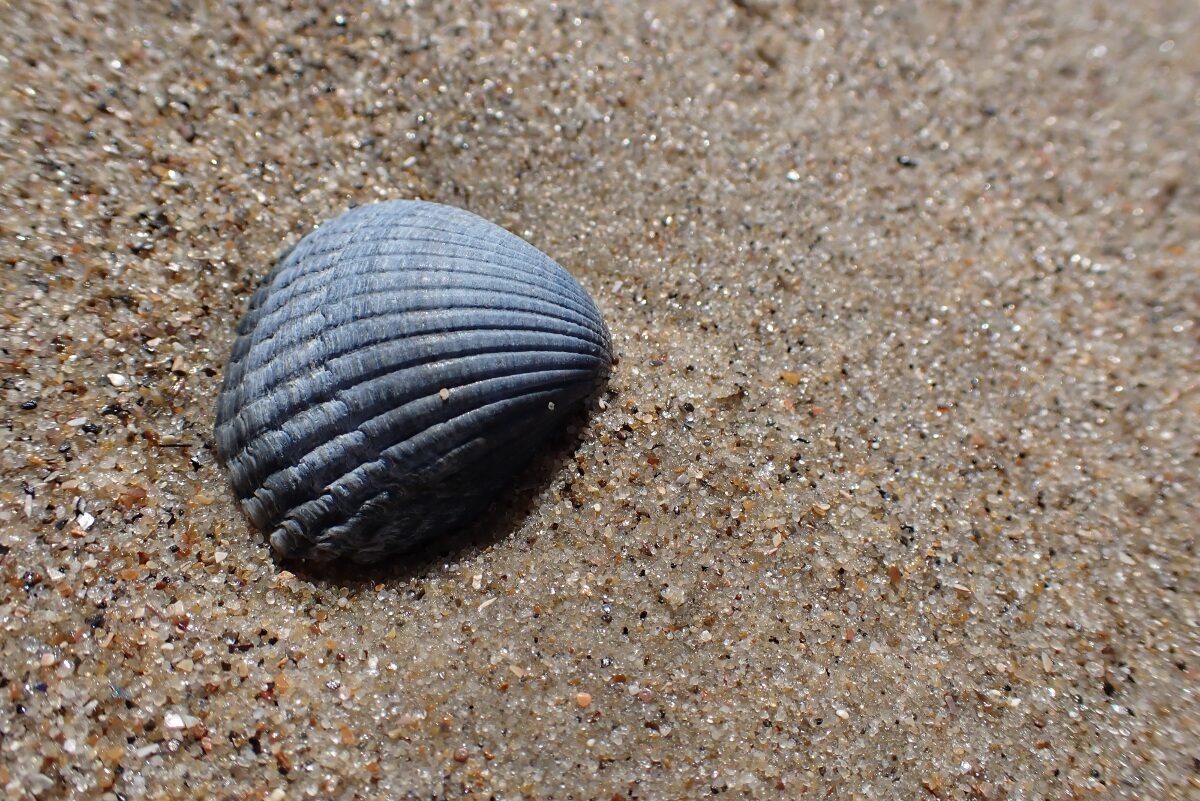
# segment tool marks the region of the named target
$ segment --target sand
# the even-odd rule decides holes
[[[1200,575],[1195,555],[1200,431],[1200,9],[1193,2],[847,2],[451,3],[26,3],[8,5],[0,39],[0,778],[3,798],[516,798],[1179,799],[1200,797]],[[516,232],[573,271],[611,324],[620,360],[608,391],[476,531],[451,547],[367,571],[278,563],[237,509],[212,451],[213,406],[237,319],[248,295],[282,249],[350,204],[417,197],[464,207]]]

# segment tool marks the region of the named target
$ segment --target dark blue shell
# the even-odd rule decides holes
[[[492,502],[568,413],[605,381],[612,361],[610,335],[592,299],[563,268],[517,236],[466,211],[427,202],[391,201],[356,208],[319,227],[287,253],[251,298],[230,357],[217,407],[216,450],[245,512],[282,556],[319,559],[343,557],[366,563],[446,536]]]

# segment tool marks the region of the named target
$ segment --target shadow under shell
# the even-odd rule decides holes
[[[252,297],[240,324],[217,404],[216,450],[245,513],[281,556],[324,560],[344,557],[364,563],[416,547],[430,547],[488,507],[579,403],[605,382],[612,362],[609,332],[589,295],[568,272],[520,238],[466,211],[419,201],[391,201],[356,208],[319,227],[286,253]]]

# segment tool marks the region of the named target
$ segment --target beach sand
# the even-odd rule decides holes
[[[1186,799],[1200,797],[1200,575],[1196,555],[1200,458],[1200,9],[1192,2],[654,2],[64,3],[10,3],[0,37],[0,785],[3,798],[217,799],[492,798]],[[466,208],[521,235],[577,275],[607,317],[620,359],[607,392],[462,543],[370,570],[278,563],[238,510],[211,449],[214,403],[238,318],[250,293],[284,247],[350,204],[418,197]]]

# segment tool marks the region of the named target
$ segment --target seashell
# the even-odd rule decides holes
[[[325,560],[344,556],[363,563],[443,538],[487,507],[573,409],[605,382],[612,362],[610,335],[592,299],[568,272],[522,239],[469,212],[428,202],[390,201],[356,208],[318,227],[284,255],[251,298],[232,350],[217,405],[216,450],[245,513],[281,556]]]

